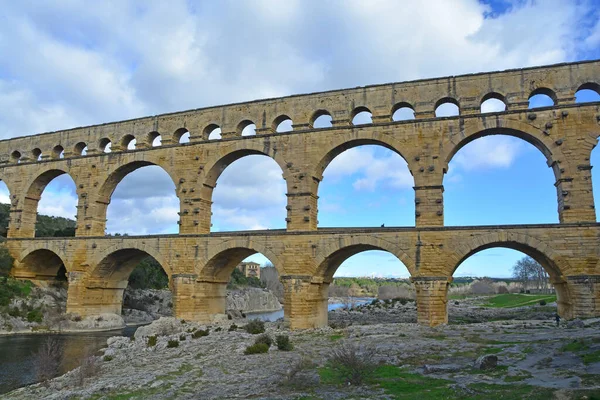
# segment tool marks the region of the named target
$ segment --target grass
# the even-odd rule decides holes
[[[335,342],[339,340],[345,337],[344,336],[343,334],[332,334],[334,335],[330,335],[329,338],[330,340]]]
[[[540,295],[518,294],[502,294],[490,297],[484,305],[482,306],[494,308],[511,308],[527,306],[537,304],[542,300],[546,301],[546,303],[551,303],[556,301],[556,295]]]
[[[551,398],[554,390],[526,385],[514,384],[510,385],[490,384],[481,383],[468,385],[468,391],[464,392],[454,386],[454,381],[424,376],[395,366],[385,365],[376,368],[374,373],[367,382],[369,386],[382,389],[392,399],[414,399],[419,398],[437,400],[445,399],[454,400],[480,400],[521,399],[546,400]],[[317,369],[323,384],[344,386],[344,384],[328,366]],[[508,382],[515,382],[528,378],[525,374],[509,378]],[[498,373],[506,373],[502,367]]]
[[[600,362],[600,350],[598,350],[593,352],[582,355],[582,359],[584,363],[585,364],[589,364],[596,363]]]
[[[588,349],[588,345],[583,340],[579,339],[580,340],[574,340],[567,344],[561,347],[561,351],[566,352],[564,351],[575,352],[580,351]]]

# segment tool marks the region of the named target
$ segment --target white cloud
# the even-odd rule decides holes
[[[451,161],[449,168],[450,172],[452,169],[452,165],[456,165],[461,169],[465,171],[478,170],[484,168],[507,168],[511,166],[515,160],[524,150],[527,145],[522,140],[507,136],[495,135],[497,136],[489,136],[478,139],[468,144],[460,150]]]
[[[383,185],[397,189],[404,189],[411,188],[414,184],[414,180],[408,169],[407,164],[402,157],[391,151],[380,149],[377,153],[373,145],[366,147],[359,147],[350,149],[342,153],[331,162],[324,172],[324,179],[331,179],[334,181],[349,177],[353,178],[353,186],[355,190],[361,190],[374,191],[378,186]]]

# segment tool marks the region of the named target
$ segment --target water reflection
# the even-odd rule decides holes
[[[36,380],[35,355],[50,336],[56,339],[62,347],[63,351],[60,367],[60,375],[78,367],[81,359],[87,354],[93,353],[106,346],[106,340],[112,336],[132,336],[137,327],[127,327],[121,330],[105,332],[93,332],[74,334],[0,336],[0,394],[5,393],[14,389],[37,382]]]
[[[259,320],[271,322],[274,322],[278,320],[283,319],[284,315],[283,307],[281,310],[272,312],[260,313],[255,313],[247,314],[247,319],[252,320]],[[328,311],[330,311],[344,307],[349,306],[347,307],[353,308],[357,306],[366,304],[371,302],[374,298],[353,298],[350,303],[334,303],[328,304]]]

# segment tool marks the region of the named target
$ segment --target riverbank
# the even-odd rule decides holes
[[[88,332],[108,331],[122,328],[126,326],[148,324],[162,317],[168,317],[173,315],[172,293],[168,290],[142,289],[133,290],[129,289],[125,291],[124,296],[122,314],[106,314],[84,317],[65,313],[66,307],[67,289],[65,285],[45,287],[32,287],[26,296],[14,298],[8,306],[4,308],[4,312],[0,312],[0,336],[11,335]],[[281,311],[282,307],[273,293],[265,289],[248,287],[228,290],[227,295],[227,314],[232,318],[240,318],[247,313],[260,313]]]
[[[226,321],[208,326],[167,318],[138,330],[134,340],[116,337],[108,340],[106,348],[96,360],[99,366],[96,374],[81,381],[77,369],[49,382],[47,386],[37,384],[5,394],[6,399],[46,398],[51,399],[77,398],[202,399],[251,398],[263,399],[402,398],[409,393],[415,398],[482,399],[498,398],[575,399],[600,395],[600,318],[564,323],[557,327],[552,319],[516,319],[525,315],[540,315],[539,305],[504,310],[505,314],[498,314],[498,310],[481,306],[481,300],[457,304],[480,318],[488,315],[488,321],[473,323],[463,322],[432,328],[408,322],[382,322],[373,317],[349,322],[347,327],[288,332],[280,322],[265,324],[268,336],[288,335],[294,347],[292,351],[281,351],[273,344],[266,354],[245,355],[246,348],[258,338],[240,328],[246,321]],[[372,372],[362,385],[349,385],[335,373],[336,364],[331,357],[332,350],[345,348],[356,348],[360,360],[371,359],[373,366]],[[412,314],[412,307],[396,311],[413,303],[374,302],[359,311],[331,311],[330,319],[350,313],[380,316],[387,314]],[[506,320],[490,321],[500,315],[510,316]]]

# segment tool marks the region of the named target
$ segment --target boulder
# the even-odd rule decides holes
[[[489,355],[483,355],[476,359],[475,363],[474,364],[474,368],[480,370],[488,370],[496,368],[498,360],[498,356],[491,354],[487,354]]]
[[[171,317],[162,317],[148,325],[139,327],[136,331],[134,335],[136,340],[144,337],[170,335],[181,332],[183,331],[185,327],[178,318]]]
[[[575,319],[567,322],[567,327],[570,328],[584,328],[585,326],[584,322],[582,320],[578,319]]]

